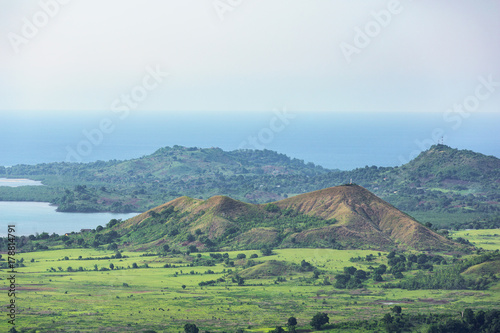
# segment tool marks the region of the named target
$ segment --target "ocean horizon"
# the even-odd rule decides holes
[[[177,114],[137,113],[123,120],[111,112],[96,112],[63,117],[38,114],[32,118],[19,117],[14,114],[5,115],[0,126],[0,166],[57,162],[84,162],[132,159],[151,154],[161,147],[178,145],[203,148],[218,147],[227,151],[239,149],[268,149],[331,169],[349,170],[366,166],[399,166],[409,161],[434,144],[442,142],[454,148],[471,150],[487,155],[500,156],[499,133],[500,115],[492,113],[474,114],[466,119],[445,119],[442,113],[312,113],[277,110],[268,112],[248,113],[181,113]]]

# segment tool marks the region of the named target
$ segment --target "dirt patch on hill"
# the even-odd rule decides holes
[[[374,301],[372,304],[392,305],[403,304],[409,304],[415,302],[412,300],[376,300],[378,301]]]
[[[438,300],[431,298],[427,298],[429,299],[418,299],[419,302],[423,302],[433,304],[446,304],[450,302],[451,301],[445,300]]]

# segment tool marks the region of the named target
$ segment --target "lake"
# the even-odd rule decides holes
[[[82,229],[93,229],[100,225],[104,226],[112,219],[127,219],[137,215],[137,213],[125,214],[101,213],[68,213],[56,212],[56,207],[44,202],[0,202],[0,237],[7,237],[7,225],[11,224],[16,225],[16,236],[27,235],[38,233],[46,232],[50,234],[55,233],[60,235],[74,231],[76,232]]]
[[[0,178],[0,186],[12,187],[27,186],[40,186],[44,185],[39,181],[36,181],[28,179],[16,179]]]

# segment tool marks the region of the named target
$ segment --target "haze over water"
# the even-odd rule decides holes
[[[458,123],[444,121],[442,113],[311,113],[289,110],[280,114],[286,114],[287,119],[281,121],[275,111],[251,113],[221,113],[213,114],[191,113],[166,114],[137,112],[122,120],[115,114],[108,111],[80,114],[68,112],[66,117],[35,114],[32,118],[11,116],[5,116],[0,126],[0,142],[9,142],[9,145],[0,145],[0,165],[31,164],[54,162],[78,161],[69,154],[70,150],[76,151],[83,141],[91,148],[87,155],[78,155],[82,162],[103,160],[136,158],[153,153],[158,148],[177,145],[202,148],[219,147],[225,150],[234,150],[240,148],[274,150],[292,157],[315,163],[327,168],[347,170],[367,165],[386,166],[398,166],[415,157],[419,152],[428,148],[443,136],[445,144],[457,149],[468,149],[488,155],[500,156],[499,113],[476,113]],[[110,133],[102,133],[102,139],[98,144],[90,143],[88,138],[83,132],[94,133],[102,119],[110,119],[114,130]]]

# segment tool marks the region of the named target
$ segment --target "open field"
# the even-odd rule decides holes
[[[324,249],[291,249],[275,250],[275,255],[262,257],[260,251],[245,251],[229,252],[229,259],[235,263],[235,268],[219,263],[214,266],[201,266],[189,267],[198,254],[188,256],[178,255],[169,257],[145,256],[135,252],[123,252],[129,258],[113,259],[97,259],[106,256],[111,257],[115,252],[89,249],[63,249],[51,251],[17,254],[17,260],[23,259],[26,266],[18,269],[17,280],[17,329],[34,332],[139,332],[149,330],[160,332],[181,332],[184,325],[193,321],[202,331],[219,332],[235,332],[238,328],[250,332],[266,332],[278,325],[285,325],[289,316],[296,316],[301,332],[312,332],[309,320],[318,312],[327,312],[331,323],[353,320],[379,319],[396,304],[401,306],[404,313],[457,313],[468,307],[476,309],[489,309],[500,304],[499,284],[485,291],[422,290],[382,289],[379,282],[368,279],[362,289],[337,289],[330,285],[324,285],[325,278],[329,281],[346,266],[354,266],[369,272],[368,266],[387,263],[386,253],[359,250],[347,251]],[[272,260],[300,265],[302,259],[307,261],[321,271],[319,278],[313,279],[313,272],[290,271],[282,276],[285,280],[277,281],[277,276],[246,279],[244,285],[238,286],[227,273],[231,268],[233,272],[241,271],[246,260],[235,257],[242,252],[249,258],[253,253],[259,256],[253,259],[257,264]],[[374,261],[350,262],[349,258],[374,254]],[[7,272],[3,270],[0,285],[3,293],[7,293]],[[199,287],[199,282],[220,279],[226,280],[215,285]],[[384,273],[384,281],[394,281],[392,275]],[[4,332],[8,325],[4,319],[0,324],[0,329]],[[210,259],[208,253],[201,253],[201,259]],[[166,263],[177,267],[164,268]],[[109,268],[111,263],[114,269],[102,271]]]
[[[461,237],[468,240],[473,244],[486,250],[500,250],[500,229],[481,229],[479,230],[470,230],[452,231],[451,235],[455,238]]]

